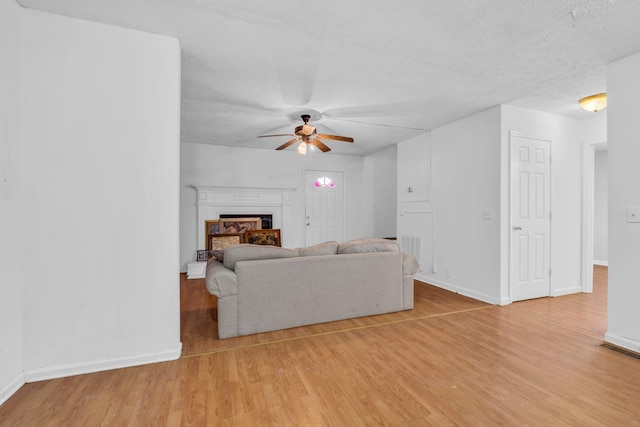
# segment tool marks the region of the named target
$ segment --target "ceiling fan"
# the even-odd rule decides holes
[[[301,115],[304,124],[296,127],[294,134],[287,134],[265,135],[258,136],[258,138],[268,137],[291,136],[296,137],[276,148],[276,150],[282,150],[299,141],[298,152],[301,154],[306,154],[308,148],[313,149],[314,147],[323,152],[327,152],[331,150],[327,145],[323,143],[320,139],[327,139],[353,143],[355,139],[348,137],[324,134],[318,134],[316,128],[307,124],[311,116],[307,114]]]

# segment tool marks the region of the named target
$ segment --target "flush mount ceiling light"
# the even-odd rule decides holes
[[[591,112],[596,112],[603,109],[607,106],[607,93],[601,93],[585,97],[579,100],[581,107],[585,110]]]

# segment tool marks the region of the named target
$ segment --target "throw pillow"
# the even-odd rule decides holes
[[[211,250],[211,256],[215,258],[216,260],[220,262],[224,262],[224,250]]]
[[[311,246],[304,248],[297,248],[296,250],[300,256],[308,256],[329,255],[333,255],[337,254],[339,243],[335,241],[330,241]]]
[[[339,244],[338,254],[364,253],[377,252],[399,252],[400,250],[397,242],[392,240],[377,238],[365,238],[361,239],[348,241]]]
[[[252,260],[284,258],[299,257],[298,253],[296,250],[274,246],[270,246],[246,244],[242,244],[238,245],[229,245],[225,250],[223,263],[226,268],[234,270],[236,262],[241,261]]]

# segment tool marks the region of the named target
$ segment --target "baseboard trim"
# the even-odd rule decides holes
[[[431,277],[425,276],[418,273],[414,277],[415,279],[438,287],[443,289],[463,295],[477,300],[491,304],[497,305],[501,305],[501,301],[497,298],[486,295],[461,287],[439,280],[435,279]]]
[[[555,297],[572,294],[583,292],[581,287],[571,287],[573,288],[553,289],[550,296]]]
[[[594,265],[603,266],[608,266],[608,261],[600,260],[595,260],[594,258],[593,263]]]
[[[0,405],[2,405],[26,383],[24,373],[20,373],[3,388],[0,392]]]
[[[640,341],[633,340],[628,338],[622,337],[618,335],[606,332],[604,337],[605,341],[615,345],[626,349],[635,352],[640,352]]]
[[[154,363],[170,361],[180,358],[182,350],[182,342],[177,348],[165,350],[160,352],[116,359],[105,360],[87,363],[71,364],[25,371],[23,380],[27,383],[78,375],[99,372],[109,370],[125,368]]]

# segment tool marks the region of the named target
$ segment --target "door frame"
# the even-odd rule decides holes
[[[607,140],[599,142],[592,142],[583,146],[583,172],[582,237],[581,272],[581,291],[584,293],[593,293],[593,271],[594,259],[593,255],[594,247],[594,203],[595,169],[595,152],[596,146],[606,146]]]
[[[535,136],[516,131],[509,131],[508,145],[507,150],[507,161],[508,165],[507,170],[507,197],[508,199],[506,229],[507,259],[506,275],[508,298],[508,304],[513,302],[512,264],[513,251],[512,242],[513,212],[512,187],[514,183],[512,181],[512,143],[514,137],[538,140],[549,142],[550,157],[549,172],[549,184],[551,191],[549,198],[549,213],[553,211],[552,183],[553,179],[552,154],[552,139],[547,137]],[[553,246],[550,242],[548,258],[550,272],[552,268],[551,262],[552,256]],[[552,216],[549,219],[549,238],[551,242],[553,232],[552,221]],[[549,275],[549,296],[552,295],[552,275]]]
[[[314,172],[322,174],[329,173],[338,173],[342,174],[343,187],[342,196],[342,205],[343,209],[342,225],[343,235],[346,240],[347,230],[346,226],[347,220],[347,183],[346,172],[342,170],[314,169],[303,169],[302,176],[302,185],[304,189],[303,194],[304,194],[302,223],[304,240],[304,245],[308,247],[307,236],[307,228],[306,224],[307,220],[307,204],[310,190],[307,186],[307,174],[310,172]]]
[[[583,293],[593,293],[593,256],[594,244],[593,240],[594,228],[594,194],[595,172],[595,143],[591,144],[585,144],[583,147],[583,188],[582,225],[581,284],[581,289]]]

